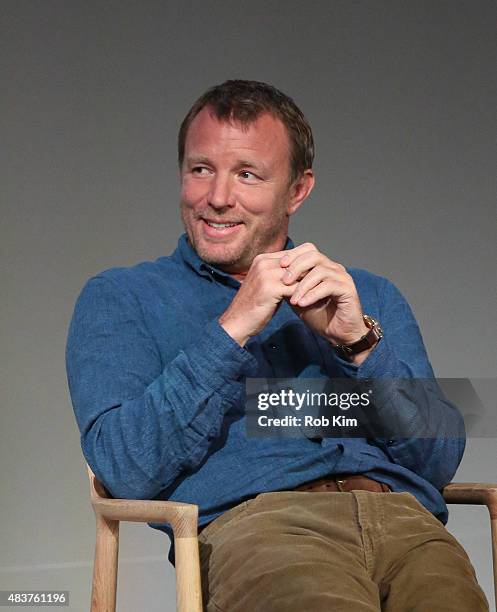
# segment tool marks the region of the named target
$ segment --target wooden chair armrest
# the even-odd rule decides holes
[[[112,498],[106,489],[96,477],[91,468],[87,465],[88,474],[90,479],[90,492],[91,502],[97,518],[102,517],[108,520],[118,521],[139,522],[170,523],[173,530],[175,538],[197,537],[198,531],[198,506],[193,504],[178,502],[158,500],[136,500]]]
[[[198,530],[198,506],[190,504],[167,501],[149,500],[104,499],[92,501],[95,513],[108,519],[119,521],[138,522],[170,523],[174,533],[175,538],[196,537]]]
[[[442,489],[444,498],[447,503],[466,504],[478,504],[487,506],[492,520],[497,519],[497,484],[487,483],[451,483]]]

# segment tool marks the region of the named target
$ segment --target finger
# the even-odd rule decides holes
[[[331,279],[327,278],[305,293],[306,294],[295,302],[295,305],[299,307],[308,307],[324,299],[333,297],[334,298],[339,297],[343,291],[344,288]]]
[[[283,276],[284,272],[280,265],[280,256],[275,254],[269,253],[267,254],[260,254],[255,257],[251,265],[252,273],[259,271],[265,271],[269,269],[273,269],[278,270],[283,273],[280,275]]]
[[[319,251],[308,251],[298,256],[286,269],[287,274],[283,282],[291,282],[303,277],[306,274],[314,267],[319,265],[324,266],[330,269],[343,274],[347,274],[347,271],[343,265],[335,262]]]
[[[253,261],[264,260],[280,260],[282,257],[286,252],[287,251],[276,251],[278,252],[262,253],[261,253],[255,256]]]
[[[325,264],[328,258],[318,251],[308,251],[303,253],[293,260],[291,264],[286,269],[286,273],[283,280],[286,282],[290,283],[300,279],[304,276],[311,270],[321,264]]]
[[[297,257],[303,253],[310,251],[314,251],[318,252],[317,248],[311,243],[304,243],[292,249],[289,249],[283,252],[283,256],[281,262],[282,267],[288,267]]]
[[[287,285],[281,281],[284,272],[279,266],[265,268],[264,274],[259,285],[261,291],[279,299],[286,298],[290,298],[293,294],[297,285],[297,282],[292,283],[291,285]]]
[[[302,253],[311,250],[319,251],[312,243],[304,243],[298,246],[291,249],[285,249],[281,251],[276,251],[272,252],[262,253],[258,256],[277,256],[281,258],[288,256],[291,260]]]
[[[293,305],[300,304],[302,299],[308,292],[319,284],[326,280],[330,280],[337,285],[344,281],[338,272],[324,266],[317,266],[310,271],[302,280],[298,282],[294,292],[290,301]]]

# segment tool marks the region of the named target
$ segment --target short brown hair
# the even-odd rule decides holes
[[[228,80],[221,84],[210,88],[195,102],[181,124],[178,136],[178,161],[181,169],[184,157],[186,136],[190,125],[199,112],[204,108],[208,106],[219,120],[234,121],[247,125],[254,121],[264,112],[268,112],[282,121],[287,131],[291,143],[290,182],[294,181],[307,169],[312,168],[314,153],[314,146],[311,128],[304,116],[292,99],[274,87],[262,82],[243,80]]]

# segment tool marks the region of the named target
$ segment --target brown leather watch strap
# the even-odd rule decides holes
[[[366,334],[354,343],[341,345],[334,345],[333,347],[338,356],[345,360],[350,361],[352,356],[369,349],[377,344],[384,335],[378,322],[368,315],[363,315],[363,319],[369,330]]]

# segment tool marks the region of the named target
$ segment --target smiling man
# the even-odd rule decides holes
[[[439,435],[425,438],[333,438],[263,439],[246,437],[244,406],[246,377],[434,379],[414,315],[402,295],[388,280],[364,270],[349,269],[308,242],[295,247],[288,237],[289,218],[308,197],[314,184],[312,131],[292,99],[265,83],[236,80],[211,88],[193,105],[180,127],[178,146],[181,181],[181,215],[186,231],[173,255],[131,267],[107,270],[90,279],[79,296],[70,328],[67,349],[68,378],[85,457],[95,473],[115,497],[171,499],[198,504],[203,593],[206,610],[220,612],[363,611],[473,611],[489,609],[466,553],[444,527],[448,515],[440,490],[452,478],[462,457],[465,439],[447,433],[463,430],[461,416],[433,383],[425,408],[404,393],[393,394],[380,410],[392,410],[414,429],[429,420]],[[153,526],[171,534],[168,525]]]
[[[190,244],[202,259],[238,278],[245,276],[256,255],[283,250],[286,241],[289,217],[309,194],[314,182],[311,168],[303,169],[297,181],[292,180],[289,137],[282,121],[268,113],[262,114],[245,126],[218,118],[205,106],[192,121],[187,133],[185,145],[186,155],[181,161],[182,190],[181,195],[181,213]]]

